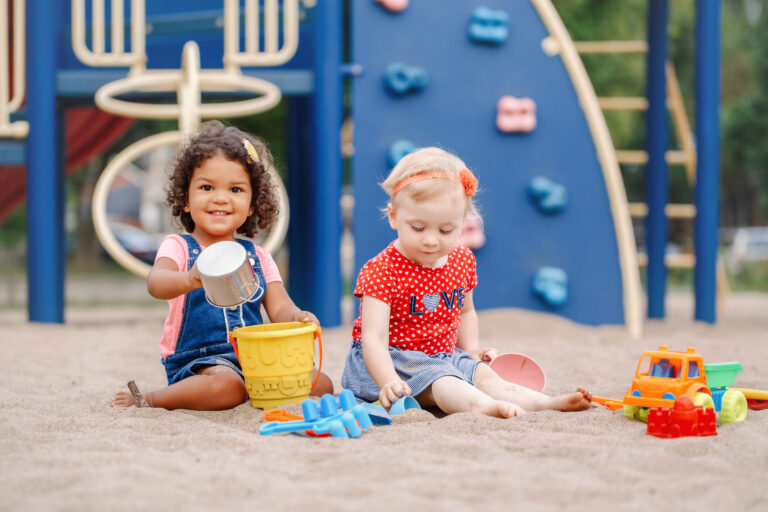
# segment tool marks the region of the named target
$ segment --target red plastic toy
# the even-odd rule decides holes
[[[694,405],[692,399],[685,394],[675,399],[673,408],[655,407],[650,409],[647,419],[647,434],[665,438],[674,438],[688,436],[710,436],[717,435],[716,426],[716,417],[714,409]]]

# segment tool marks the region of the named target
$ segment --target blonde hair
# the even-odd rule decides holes
[[[415,175],[437,172],[458,178],[462,170],[467,168],[466,164],[458,157],[446,151],[436,147],[424,147],[403,157],[392,170],[387,178],[380,184],[384,191],[394,200],[393,192],[399,183]],[[456,189],[457,182],[452,180],[436,179],[425,179],[409,183],[397,192],[404,193],[415,202],[420,202]],[[467,208],[466,213],[479,216],[472,197],[467,196]]]

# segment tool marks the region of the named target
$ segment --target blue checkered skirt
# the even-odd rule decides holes
[[[419,351],[404,350],[390,346],[389,352],[397,374],[410,387],[413,396],[417,396],[438,379],[445,376],[454,376],[474,385],[474,375],[477,367],[482,361],[472,359],[468,353],[458,348],[452,353],[441,352],[433,355],[429,355]],[[368,372],[362,354],[362,345],[358,342],[353,342],[348,353],[341,381],[343,388],[351,390],[357,399],[368,402],[376,402],[379,398],[379,388]]]

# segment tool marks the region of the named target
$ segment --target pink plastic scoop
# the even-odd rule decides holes
[[[530,389],[540,392],[545,388],[546,382],[546,376],[541,366],[533,359],[523,354],[513,353],[498,354],[498,352],[492,350],[486,353],[491,360],[489,364],[490,368],[503,379],[509,382],[524,386]]]

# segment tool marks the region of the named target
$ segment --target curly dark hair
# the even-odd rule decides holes
[[[253,212],[236,231],[248,237],[252,237],[260,230],[264,230],[276,220],[278,213],[278,199],[268,169],[273,166],[272,156],[263,141],[234,127],[225,125],[219,121],[209,121],[202,124],[200,130],[182,149],[175,166],[167,192],[167,203],[171,208],[173,217],[178,217],[183,227],[190,233],[194,232],[195,224],[189,212],[185,212],[184,208],[188,202],[189,187],[194,170],[206,160],[220,153],[228,159],[242,164],[249,176],[252,189],[251,205]],[[251,160],[243,143],[244,138],[251,142],[258,153],[259,161],[255,163]]]

